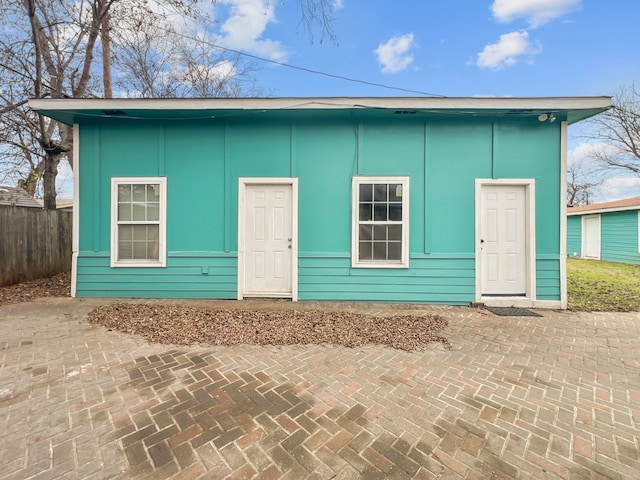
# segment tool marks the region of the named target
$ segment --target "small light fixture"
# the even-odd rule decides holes
[[[543,122],[547,121],[551,123],[555,122],[556,118],[556,117],[554,113],[542,113],[537,116],[539,122]]]

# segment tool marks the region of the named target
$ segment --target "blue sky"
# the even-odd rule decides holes
[[[640,62],[637,49],[640,44],[640,3],[636,0],[454,0],[440,1],[418,0],[349,0],[333,1],[336,43],[326,40],[320,43],[317,32],[312,43],[299,22],[297,0],[222,0],[214,8],[220,24],[219,44],[257,55],[320,71],[408,89],[448,96],[547,96],[602,95],[609,94],[622,84],[629,83],[640,76]],[[404,95],[400,92],[353,83],[260,63],[258,84],[277,96],[375,96]]]
[[[334,18],[335,42],[322,38],[316,29],[312,39],[301,24],[298,0],[219,0],[213,4],[202,2],[203,8],[211,9],[219,24],[213,34],[216,44],[263,58],[323,72],[415,91],[447,96],[572,96],[611,95],[621,86],[640,81],[640,2],[635,0],[325,0]],[[255,60],[257,85],[272,96],[411,96],[416,94],[336,79]],[[600,191],[598,202],[640,194],[640,178],[631,178],[610,171]],[[585,162],[592,145],[583,142],[579,125],[570,128],[569,162]]]

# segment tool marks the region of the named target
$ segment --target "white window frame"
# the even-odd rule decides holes
[[[112,177],[111,183],[111,267],[166,267],[166,201],[167,181],[166,177]],[[157,184],[160,186],[159,199],[159,217],[158,221],[139,222],[122,222],[122,224],[159,224],[159,256],[158,260],[144,260],[140,259],[122,260],[118,260],[118,229],[120,222],[118,222],[118,186],[124,184]]]
[[[352,268],[409,268],[409,205],[410,203],[409,176],[353,176],[352,181],[352,239],[351,250]],[[387,184],[394,183],[401,184],[403,189],[402,198],[402,234],[401,257],[401,261],[382,261],[378,260],[364,261],[359,260],[359,188],[361,184]],[[389,224],[389,221],[379,223],[381,224]]]

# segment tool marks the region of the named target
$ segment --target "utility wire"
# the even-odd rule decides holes
[[[171,32],[186,39],[202,43],[210,46],[216,48],[265,62],[305,72],[337,79],[383,88],[434,97],[440,97],[444,98],[447,96],[427,92],[402,88],[388,85],[349,77],[325,72],[274,60],[269,59],[219,45],[200,38],[196,38],[179,32]]]
[[[274,60],[262,57],[238,50],[225,47],[203,39],[194,37],[178,32],[171,32],[186,39],[202,43],[212,47],[244,56],[260,61],[309,73],[351,82],[382,88],[433,97],[440,97],[445,98],[445,95],[437,94],[388,85],[325,72]],[[0,66],[16,74],[35,82],[35,79],[0,62]],[[42,85],[53,91],[53,88],[42,81]]]
[[[5,64],[1,63],[0,62],[0,67],[2,67],[14,73],[32,81],[35,82],[36,80],[30,76],[11,67]],[[47,84],[43,82],[41,82],[43,86],[47,88],[52,91],[54,90],[52,87]]]

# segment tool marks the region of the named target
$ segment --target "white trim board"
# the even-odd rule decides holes
[[[560,160],[560,197],[561,201],[560,216],[560,243],[559,247],[560,277],[560,301],[562,309],[566,309],[568,305],[567,278],[566,270],[567,256],[567,206],[565,201],[567,194],[567,182],[566,178],[567,174],[567,122],[563,121],[561,125]]]
[[[634,206],[620,207],[606,208],[589,210],[585,210],[576,212],[572,212],[571,208],[567,208],[567,216],[579,216],[607,213],[638,210],[640,212],[640,205],[636,205]]]
[[[298,301],[298,182],[298,178],[284,177],[238,177],[238,203],[237,224],[238,228],[237,265],[237,300],[243,300],[246,295],[244,291],[245,281],[245,270],[246,254],[245,250],[246,230],[245,222],[239,217],[245,213],[246,205],[246,187],[249,185],[290,185],[292,189],[291,224],[292,233],[291,242],[292,257],[291,260],[291,297],[292,301]],[[283,298],[282,293],[261,292],[260,297],[274,297]]]
[[[409,269],[410,255],[410,250],[409,246],[410,236],[410,176],[352,176],[351,195],[352,200],[351,221],[352,225],[351,238],[351,268],[357,268]],[[402,230],[401,261],[397,262],[389,261],[362,261],[358,259],[359,249],[358,243],[360,222],[358,217],[359,213],[359,185],[368,183],[377,184],[396,183],[402,185]]]
[[[316,109],[320,110],[353,108],[444,109],[484,109],[525,110],[536,109],[553,111],[576,110],[607,109],[612,106],[611,97],[601,97],[457,97],[292,97],[270,98],[227,98],[205,99],[29,99],[29,106],[34,110],[42,112],[57,110],[64,111],[87,109],[116,110],[175,110],[240,109]]]
[[[533,306],[536,301],[536,246],[535,237],[536,231],[535,208],[535,179],[480,179],[475,179],[475,264],[476,276],[475,280],[476,300],[490,306]],[[526,233],[527,237],[525,262],[527,266],[525,297],[482,296],[482,258],[480,233],[481,217],[481,190],[484,185],[489,186],[509,185],[525,187]]]
[[[79,254],[79,236],[80,228],[79,224],[80,212],[80,194],[79,196],[80,186],[79,182],[80,174],[80,145],[79,124],[73,124],[73,166],[72,170],[73,178],[73,192],[72,231],[72,254],[71,277],[71,297],[76,297],[77,291],[78,258]]]
[[[111,205],[110,234],[111,239],[110,250],[110,266],[113,268],[131,268],[135,267],[148,268],[161,268],[166,267],[166,239],[167,221],[166,217],[167,207],[167,177],[156,176],[158,177],[111,177],[111,192],[110,199]],[[118,210],[118,203],[117,190],[119,184],[159,184],[159,215],[158,219],[159,231],[159,256],[157,261],[149,260],[118,260],[118,240],[117,236]]]

